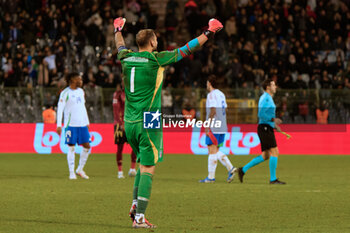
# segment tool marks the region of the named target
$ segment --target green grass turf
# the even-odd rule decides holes
[[[207,156],[183,155],[166,155],[164,162],[157,165],[151,198],[146,215],[152,223],[158,225],[158,229],[150,230],[132,230],[128,212],[130,207],[133,179],[128,177],[119,181],[116,176],[115,155],[92,155],[84,169],[91,178],[87,180],[80,179],[73,181],[68,180],[66,157],[62,155],[0,154],[0,233],[23,233],[27,232],[44,233],[73,233],[133,232],[137,231],[158,232],[350,232],[350,196],[349,173],[350,156],[280,156],[277,175],[289,184],[285,186],[272,186],[268,184],[269,173],[267,161],[252,169],[245,175],[245,184],[240,184],[237,178],[230,184],[226,184],[226,170],[219,163],[216,174],[216,184],[199,184],[198,180],[207,176]],[[229,156],[235,166],[242,166],[254,156]],[[130,156],[124,155],[124,174],[128,171]]]

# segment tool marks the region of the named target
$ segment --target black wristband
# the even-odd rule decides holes
[[[114,28],[114,35],[116,32],[120,32],[118,29]]]
[[[205,30],[203,33],[208,39],[214,36],[214,33],[208,30]]]

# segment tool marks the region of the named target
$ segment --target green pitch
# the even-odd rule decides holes
[[[140,230],[132,229],[128,213],[130,207],[133,179],[128,177],[123,180],[117,180],[115,155],[92,155],[86,166],[86,171],[91,180],[69,180],[65,155],[15,155],[0,154],[0,233],[7,233],[74,233],[133,232],[137,231],[152,232],[293,232],[350,232],[350,156],[280,156],[277,173],[280,179],[287,182],[287,186],[272,186],[268,184],[269,170],[266,162],[250,170],[246,175],[244,184],[240,184],[237,178],[230,184],[226,183],[226,171],[220,163],[217,169],[216,184],[199,184],[198,180],[207,176],[207,156],[181,155],[165,155],[164,162],[157,165],[151,199],[146,215],[159,228],[152,230]],[[241,166],[250,160],[253,156],[229,156],[235,166]],[[130,156],[124,154],[124,174],[128,172]]]

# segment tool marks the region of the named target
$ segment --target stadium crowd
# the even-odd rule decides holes
[[[319,102],[314,104],[314,98],[303,96],[285,96],[276,101],[287,123],[288,113],[294,123],[295,116],[301,116],[305,122],[316,122],[316,108],[329,108],[331,122],[338,122],[344,115],[350,105],[343,95],[332,96],[332,90],[350,89],[350,21],[349,0],[318,1],[314,0],[293,1],[289,0],[224,0],[220,1],[208,0],[168,0],[165,5],[165,17],[147,0],[0,0],[0,87],[57,87],[62,90],[66,85],[63,77],[71,71],[83,72],[85,88],[115,88],[117,83],[121,82],[121,65],[117,58],[117,52],[114,44],[113,19],[122,15],[128,20],[123,32],[127,47],[136,51],[135,35],[140,29],[147,28],[155,29],[158,39],[158,51],[177,48],[198,35],[204,30],[210,18],[218,18],[224,25],[224,29],[200,50],[166,69],[162,95],[163,107],[178,113],[198,110],[198,103],[203,94],[197,87],[204,88],[209,74],[214,74],[219,77],[219,86],[237,94],[242,90],[247,92],[236,97],[243,98],[257,98],[257,89],[262,80],[268,77],[272,77],[281,88],[299,90],[321,89]],[[95,91],[86,92],[90,109],[99,109]],[[47,94],[41,105],[55,105],[58,96]],[[106,112],[103,119],[108,119],[110,113]],[[110,106],[108,97],[104,102]],[[233,94],[228,98],[236,98]],[[17,93],[18,101],[22,102]],[[313,120],[307,121],[310,116]],[[99,121],[99,116],[94,120]]]
[[[84,73],[84,83],[89,86],[114,87],[121,81],[120,73],[121,65],[116,59],[112,21],[115,17],[122,16],[128,18],[124,34],[127,46],[136,50],[134,36],[140,28],[151,28],[156,29],[159,40],[158,50],[172,49],[183,44],[201,33],[210,18],[215,17],[221,20],[225,26],[224,30],[215,37],[215,42],[210,43],[202,50],[192,55],[168,69],[163,87],[204,87],[206,75],[213,73],[220,77],[221,85],[227,87],[255,88],[266,76],[272,77],[280,87],[288,89],[323,88],[350,88],[350,21],[349,0],[318,1],[314,0],[295,1],[241,0],[214,1],[210,0],[184,1],[184,8],[180,8],[180,1],[172,0],[167,1],[164,24],[160,25],[156,9],[151,9],[146,0],[111,1],[107,0],[43,0],[39,1],[23,0],[1,0],[0,16],[1,31],[0,36],[1,66],[0,83],[6,86],[60,86],[65,85],[63,77],[69,70],[76,70]]]

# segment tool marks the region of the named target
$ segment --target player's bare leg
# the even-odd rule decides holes
[[[148,222],[144,215],[146,210],[151,193],[152,183],[152,179],[154,174],[155,168],[155,166],[148,166],[140,165],[140,178],[138,186],[137,195],[137,205],[135,219],[133,223],[133,227],[136,228],[156,228],[156,226]]]
[[[268,160],[270,158],[270,154],[269,150],[265,150],[267,151],[263,151],[261,155],[262,156],[264,160]]]
[[[88,177],[83,169],[87,161],[89,154],[90,148],[90,144],[87,142],[82,144],[83,148],[81,153],[80,156],[79,165],[76,171],[77,175],[78,175],[84,179],[89,179],[89,175]]]

